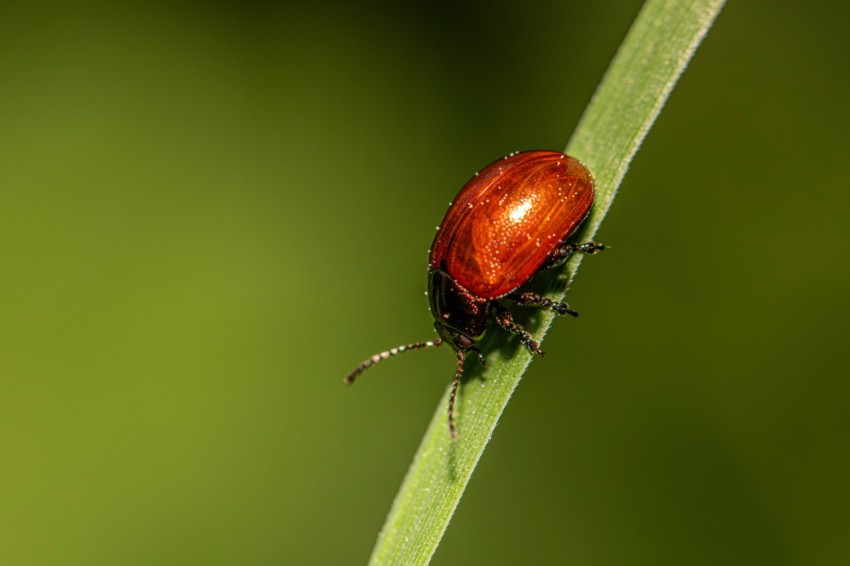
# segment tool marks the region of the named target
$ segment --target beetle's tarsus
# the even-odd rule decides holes
[[[546,262],[543,267],[545,269],[554,267],[561,264],[569,258],[572,254],[577,252],[589,255],[593,255],[608,248],[603,243],[592,242],[574,243],[570,242],[562,245],[557,248],[550,253]]]

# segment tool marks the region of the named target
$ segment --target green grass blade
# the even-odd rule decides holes
[[[724,0],[648,0],[631,28],[590,103],[568,147],[569,153],[583,160],[595,174],[597,194],[595,206],[583,229],[582,238],[591,240],[608,210],[629,164],[687,64],[724,4]],[[502,413],[531,359],[526,350],[518,346],[516,340],[502,332],[490,332],[481,348],[488,353],[488,368],[483,370],[470,361],[459,397],[457,420],[459,436],[455,442],[450,439],[447,424],[448,391],[441,401],[397,496],[372,554],[370,564],[426,564],[434,553]],[[569,261],[561,272],[543,278],[538,288],[553,297],[562,297],[581,260],[577,255]],[[552,314],[539,313],[522,321],[537,339],[541,339],[552,322]]]

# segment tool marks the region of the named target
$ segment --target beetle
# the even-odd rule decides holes
[[[532,292],[521,292],[521,287],[540,271],[559,265],[575,252],[594,254],[604,249],[604,245],[596,242],[574,243],[569,240],[589,214],[594,198],[594,177],[580,160],[559,152],[537,150],[513,153],[487,166],[467,182],[450,205],[429,251],[428,296],[438,339],[404,345],[377,354],[365,360],[343,380],[350,385],[365,370],[377,363],[407,351],[449,344],[457,353],[457,367],[450,394],[448,412],[449,431],[453,440],[457,435],[454,417],[454,405],[467,354],[474,353],[483,367],[486,358],[476,345],[492,322],[514,335],[533,354],[543,356],[539,343],[517,322],[502,301],[509,301],[519,306],[552,310],[559,315],[579,316],[567,303],[556,302]]]

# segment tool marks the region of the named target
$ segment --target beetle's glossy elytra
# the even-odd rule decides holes
[[[575,158],[554,151],[529,151],[512,154],[489,165],[474,176],[460,191],[445,216],[430,250],[428,277],[428,292],[431,310],[440,339],[401,346],[374,356],[363,362],[344,380],[350,384],[371,365],[407,350],[438,346],[446,341],[457,353],[457,367],[449,402],[449,426],[452,437],[456,435],[454,420],[454,400],[461,378],[466,354],[473,351],[484,364],[484,356],[475,346],[492,321],[515,335],[533,353],[542,355],[539,345],[514,319],[502,301],[509,301],[521,306],[543,308],[562,314],[578,315],[565,303],[559,303],[530,292],[521,292],[520,287],[541,270],[557,265],[574,252],[595,253],[603,249],[604,245],[593,243],[571,243],[569,239],[589,213],[594,199],[594,180],[589,170]]]
[[[469,291],[482,298],[498,298],[519,287],[538,271],[552,251],[570,235],[588,214],[594,199],[593,178],[585,166],[576,159],[557,152],[543,151],[530,151],[513,155],[489,165],[464,186],[447,212],[431,248],[430,269],[443,269]]]

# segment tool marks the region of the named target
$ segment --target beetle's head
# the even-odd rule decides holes
[[[477,297],[463,287],[447,273],[438,269],[432,269],[429,273],[428,293],[431,313],[435,321],[435,327],[441,338],[453,346],[456,351],[473,349],[475,343],[484,333],[487,327],[489,300]]]

